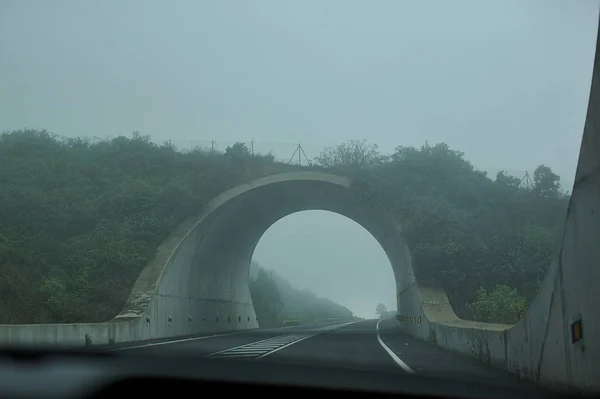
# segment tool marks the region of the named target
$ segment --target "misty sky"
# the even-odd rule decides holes
[[[256,151],[274,151],[277,158],[288,159],[299,142],[311,158],[323,148],[346,140],[365,138],[391,153],[395,146],[442,142],[462,151],[476,167],[494,174],[502,168],[520,177],[541,163],[551,166],[569,190],[573,179],[588,100],[598,17],[598,0],[502,0],[494,1],[360,0],[276,0],[152,1],[148,0],[60,1],[0,0],[0,129],[37,128],[68,136],[109,137],[138,130],[160,141],[171,139],[177,146],[208,145],[214,140],[220,149],[233,142],[254,140]],[[292,215],[274,225],[260,242],[254,258],[265,267],[275,269],[295,285],[340,302],[362,316],[372,316],[378,301],[394,307],[395,296],[390,265],[375,240],[355,223],[337,215],[310,212]]]

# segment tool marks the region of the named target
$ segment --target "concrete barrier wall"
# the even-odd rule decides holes
[[[600,258],[598,229],[600,225],[600,180],[597,167],[593,175],[585,179],[583,184],[576,183],[570,205],[559,258],[551,266],[539,292],[524,318],[514,325],[480,323],[459,319],[453,311],[443,290],[420,287],[413,281],[399,291],[398,306],[401,321],[399,325],[402,330],[422,339],[431,341],[444,348],[470,356],[482,362],[502,368],[519,376],[550,387],[562,387],[594,392],[600,391],[600,362],[600,346],[597,340],[600,332],[599,314],[596,308],[600,298],[596,285],[600,280]],[[571,324],[581,319],[583,328],[583,339],[573,344],[571,333]],[[596,159],[600,161],[600,148],[598,140],[590,140],[586,138],[583,145],[592,142],[597,151]]]
[[[596,309],[600,303],[600,178],[600,71],[598,40],[587,116],[576,175],[562,238],[556,261],[551,264],[540,290],[524,318],[514,325],[478,323],[459,319],[452,310],[444,291],[418,287],[415,280],[399,282],[398,299],[399,325],[401,329],[422,339],[429,340],[444,348],[470,356],[546,386],[564,387],[591,392],[600,392],[600,312]],[[580,319],[583,339],[572,343],[571,325]]]
[[[515,325],[483,323],[459,319],[453,311],[446,295],[441,289],[425,288],[414,285],[399,296],[399,313],[404,317],[399,326],[405,331],[424,340],[427,340],[449,350],[470,356],[481,362],[500,367],[525,378],[537,381],[567,384],[567,380],[550,374],[550,369],[542,376],[540,366],[544,364],[542,353],[550,351],[550,345],[545,347],[545,343],[549,338],[555,343],[554,348],[564,348],[564,339],[560,336],[548,336],[548,332],[553,331],[562,333],[562,329],[556,329],[550,321],[550,305],[553,300],[556,267],[552,267],[541,288],[540,293],[530,307],[526,316]],[[416,322],[408,317],[417,318]],[[547,381],[542,381],[545,376]]]

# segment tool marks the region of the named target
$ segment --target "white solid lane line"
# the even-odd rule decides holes
[[[150,343],[124,347],[120,348],[111,349],[108,351],[122,351],[148,347],[166,345],[187,342],[213,338],[225,337],[230,336],[260,331],[261,332],[272,332],[283,331],[293,327],[282,327],[284,328],[266,329],[262,330],[258,329],[252,329],[237,331],[229,333],[225,333],[209,335],[197,337],[188,338],[165,341]],[[350,321],[350,323],[346,323],[340,326],[348,324],[355,323]],[[323,328],[329,328],[330,326]],[[317,331],[322,330],[318,329]]]
[[[408,373],[414,373],[414,371],[395,354],[383,341],[380,334],[379,323],[384,320],[382,319],[378,321],[376,325],[377,337],[379,343],[397,365],[401,367],[402,369]]]
[[[246,330],[243,330],[230,333],[226,333],[209,335],[197,337],[188,338],[173,340],[142,344],[141,345],[129,346],[121,348],[111,349],[108,351],[121,351],[149,347],[187,342],[206,339],[213,338],[224,337],[248,333],[256,331],[267,332],[274,332],[279,330],[281,329],[266,329],[264,330],[256,329],[250,329]],[[282,329],[281,330],[286,329],[291,327],[280,328]]]
[[[108,351],[121,351],[134,349],[141,348],[145,348],[149,347],[187,342],[200,340],[212,338],[223,337],[236,335],[251,332],[247,330],[245,331],[239,331],[231,333],[220,334],[216,334],[198,337],[188,338],[168,341],[164,341],[133,346],[124,347],[122,348],[111,349]]]
[[[275,332],[288,329],[293,328],[294,327],[287,327],[268,329],[250,329],[232,332],[230,333],[220,333],[209,335],[197,337],[188,338],[165,341],[144,344],[124,347],[122,348],[111,349],[108,351],[121,351],[133,349],[164,345],[173,344],[192,341],[201,340],[210,338],[214,338],[230,336],[253,332],[258,331],[263,332]]]

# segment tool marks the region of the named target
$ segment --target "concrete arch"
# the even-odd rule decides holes
[[[398,293],[405,292],[416,285],[409,251],[403,241],[400,225],[390,215],[361,198],[351,179],[320,172],[293,172],[268,176],[228,190],[210,202],[198,219],[183,224],[178,232],[159,249],[157,258],[142,273],[135,284],[127,304],[114,321],[141,317],[150,317],[147,337],[189,334],[204,332],[258,327],[249,290],[249,267],[254,249],[266,230],[277,221],[288,215],[305,210],[326,210],[348,217],[364,227],[380,243],[392,265]],[[417,292],[414,301],[410,306],[404,299],[403,306],[409,314],[421,316]]]

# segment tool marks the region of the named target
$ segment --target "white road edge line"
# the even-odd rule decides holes
[[[379,325],[383,319],[382,319],[378,321],[376,325],[377,337],[379,343],[397,365],[401,367],[405,372],[410,373],[415,373],[412,369],[397,356],[383,341],[381,337],[380,332]]]
[[[258,329],[251,329],[238,331],[230,333],[222,334],[216,334],[198,337],[188,338],[168,341],[164,341],[153,343],[142,344],[142,345],[129,346],[121,348],[110,349],[109,352],[116,351],[122,351],[148,347],[187,342],[205,339],[223,337],[236,335],[260,331],[261,332],[275,332],[281,330],[287,329],[293,327],[281,327],[283,328],[268,329],[262,330]],[[256,342],[262,342],[261,340]]]
[[[223,337],[241,334],[251,332],[249,331],[236,331],[238,332],[223,334],[216,334],[205,336],[190,338],[168,341],[164,341],[155,343],[151,343],[134,346],[132,346],[121,348],[111,349],[108,351],[121,351],[148,347],[186,342],[219,337]]]
[[[339,325],[335,325],[331,328],[323,329],[320,331],[316,333],[299,339],[295,341],[293,341],[283,346],[266,353],[256,358],[255,360],[258,360],[288,347],[295,344],[305,340],[321,334],[326,332],[335,330],[346,326],[352,324],[356,323],[359,321],[356,321],[352,322],[346,323]]]
[[[282,327],[284,328],[268,329],[263,330],[257,329],[252,329],[237,331],[232,333],[220,334],[216,334],[198,337],[167,341],[163,341],[155,343],[151,343],[114,349],[110,349],[109,351],[121,351],[133,349],[143,348],[162,345],[179,343],[205,339],[212,338],[223,337],[258,331],[265,332],[277,332],[275,331],[286,329],[292,327]]]

